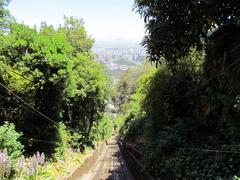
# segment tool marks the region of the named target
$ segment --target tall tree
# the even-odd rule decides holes
[[[67,31],[67,36],[69,41],[74,48],[73,54],[74,52],[75,56],[77,53],[86,52],[90,53],[94,42],[94,40],[92,37],[88,36],[84,26],[84,22],[83,19],[78,19],[71,16],[71,17],[64,16],[64,22],[65,20],[64,27]]]
[[[92,39],[88,37],[84,27],[80,28],[74,25],[70,30],[66,27],[60,27],[55,30],[53,26],[49,26],[45,23],[41,24],[40,32],[23,24],[12,23],[8,33],[3,34],[2,44],[0,46],[0,81],[7,86],[17,94],[26,99],[29,104],[56,122],[62,121],[76,131],[84,131],[87,140],[94,121],[98,121],[103,115],[108,97],[108,80],[104,72],[103,66],[98,63],[93,59],[92,46]],[[0,114],[0,118],[4,120],[9,120],[15,123],[18,129],[22,130],[25,137],[46,140],[55,140],[57,133],[54,123],[39,115],[26,110],[20,101],[19,105],[11,104],[7,101],[0,103],[0,110],[4,109]],[[3,92],[7,91],[0,88],[0,95],[6,96],[11,101],[19,101],[11,93],[7,94]],[[34,143],[25,143],[31,145],[31,149],[35,150],[34,148],[42,149],[46,148],[44,144]],[[51,150],[50,145],[47,149]]]
[[[203,40],[207,40],[207,34],[215,28],[220,28],[230,24],[236,24],[240,15],[240,4],[239,0],[231,0],[227,1],[223,0],[185,0],[181,1],[177,0],[135,0],[135,8],[145,20],[147,33],[143,41],[143,45],[145,45],[151,61],[158,63],[164,60],[160,57],[164,57],[170,66],[173,67],[181,57],[186,56],[193,45],[201,48]]]
[[[8,10],[6,8],[8,5],[10,1],[11,0],[0,0],[0,28],[1,32],[6,30],[7,28],[8,23],[11,18],[10,14]]]

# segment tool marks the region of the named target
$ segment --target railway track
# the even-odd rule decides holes
[[[119,145],[115,139],[114,139],[109,142],[104,150],[99,157],[96,163],[95,164],[88,173],[87,173],[82,177],[78,179],[82,180],[133,180],[133,178],[124,159],[121,151]]]
[[[128,168],[126,163],[123,158],[123,156],[120,150],[120,148],[116,140],[112,140],[112,141],[108,143],[108,151],[107,155],[104,159],[105,163],[106,162],[102,176],[98,179],[105,180],[133,180],[132,176]],[[94,178],[97,179],[97,177]]]

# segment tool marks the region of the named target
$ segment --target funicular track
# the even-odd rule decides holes
[[[144,166],[141,161],[143,155],[142,152],[132,145],[124,141],[120,140],[118,142],[120,147],[121,147],[122,152],[125,160],[126,160],[128,167],[132,174],[134,178],[134,179],[139,180],[154,180],[154,179],[146,170]]]

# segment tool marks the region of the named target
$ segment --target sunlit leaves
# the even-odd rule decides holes
[[[102,118],[109,95],[108,79],[104,71],[104,67],[95,61],[92,51],[93,39],[88,36],[82,21],[75,18],[65,18],[65,25],[56,29],[43,22],[39,30],[35,28],[31,28],[23,24],[13,23],[10,25],[10,29],[8,33],[2,36],[2,43],[0,46],[0,68],[1,76],[0,80],[3,80],[5,84],[17,94],[21,95],[25,99],[37,109],[47,116],[51,117],[56,121],[60,119],[74,129],[90,132],[93,122],[97,121]],[[24,115],[17,118],[17,121],[21,121],[26,127],[31,126],[31,131],[24,127],[26,133],[30,136],[45,138],[54,137],[47,129],[52,129],[52,124],[44,119],[33,115],[32,112],[26,112],[22,106],[18,106],[11,109],[11,113],[17,112],[17,109],[21,109]],[[38,133],[33,132],[33,125]],[[26,122],[25,118],[26,113],[28,118]],[[11,121],[16,121],[14,117]],[[89,132],[84,135],[88,136]],[[9,110],[5,109],[6,113]]]
[[[202,0],[198,1],[188,0],[181,1],[175,0],[156,0],[152,1],[148,0],[135,0],[135,8],[141,15],[144,19],[146,26],[147,34],[143,40],[143,44],[147,49],[151,62],[161,63],[166,60],[170,67],[174,67],[182,57],[188,55],[190,48],[193,47],[202,48],[202,42],[207,39],[208,33],[214,28],[236,23],[240,13],[240,5],[238,0],[232,0],[228,1],[222,0],[218,1],[208,0]],[[162,55],[165,59],[161,59]]]

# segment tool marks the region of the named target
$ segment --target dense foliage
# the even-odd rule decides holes
[[[16,132],[14,125],[15,124],[13,124],[6,122],[5,122],[3,126],[0,127],[0,149],[6,149],[10,158],[15,159],[19,157],[23,152],[23,146],[20,142],[20,139],[22,135],[21,133]]]
[[[239,169],[240,133],[239,113],[240,109],[240,53],[240,19],[240,3],[236,0],[225,1],[203,0],[187,0],[183,1],[171,0],[135,0],[135,8],[144,18],[146,24],[147,34],[143,42],[147,49],[150,60],[161,64],[156,70],[149,63],[145,63],[135,68],[131,68],[121,75],[116,87],[116,97],[112,98],[115,107],[109,102],[112,89],[102,64],[96,63],[92,49],[94,39],[87,34],[84,25],[83,20],[72,17],[64,17],[64,25],[56,28],[43,22],[39,29],[16,23],[5,8],[8,4],[8,0],[0,0],[0,124],[0,155],[5,158],[1,165],[0,177],[13,176],[9,163],[19,157],[24,150],[27,156],[38,151],[45,152],[47,156],[61,163],[54,164],[50,169],[65,169],[64,163],[77,159],[75,152],[83,152],[86,145],[94,147],[96,141],[105,141],[111,137],[113,126],[121,137],[142,152],[141,162],[151,175],[159,179],[233,179],[240,175]],[[36,168],[37,154],[30,157],[28,164],[28,174],[21,173],[21,168],[16,168],[16,172],[25,177],[37,176],[38,170],[45,177],[52,177],[42,168]],[[107,109],[119,114],[113,123]]]
[[[6,6],[8,6],[10,0],[0,0],[0,27],[1,31],[5,32],[6,31],[9,20],[12,19],[10,15],[8,9],[7,11]]]
[[[160,63],[164,60],[160,57],[165,57],[165,58],[171,67],[176,65],[177,61],[188,54],[190,48],[196,46],[200,48],[203,42],[208,40],[207,35],[215,28],[220,28],[230,24],[237,24],[240,13],[240,4],[238,0],[227,0],[229,1],[221,0],[217,1],[213,0],[186,0],[182,1],[174,0],[135,0],[135,8],[141,15],[145,19],[147,34],[142,42],[147,48],[151,60]]]
[[[239,144],[240,132],[239,115],[240,73],[239,68],[240,64],[239,57],[240,44],[239,9],[240,4],[237,0],[227,1],[215,1],[209,0],[197,1],[161,1],[135,0],[135,7],[145,20],[147,33],[143,43],[147,48],[150,60],[161,64],[158,69],[136,77],[133,72],[119,84],[119,100],[123,99],[121,94],[127,94],[127,98],[120,107],[120,115],[116,121],[122,137],[127,141],[131,143],[143,153],[141,160],[145,167],[155,178],[162,179],[233,179],[239,176]],[[129,79],[134,79],[130,87],[124,89]]]
[[[105,67],[101,64],[95,61],[95,56],[92,51],[94,39],[88,35],[85,29],[83,20],[72,17],[64,17],[64,24],[56,28],[43,22],[39,28],[32,28],[24,24],[19,24],[11,16],[6,7],[10,1],[4,0],[0,0],[0,111],[0,167],[0,178],[12,178],[35,179],[39,176],[44,179],[53,178],[69,175],[74,167],[78,167],[83,163],[84,153],[88,149],[95,146],[95,142],[106,140],[111,136],[113,126],[111,118],[106,115],[106,105],[108,104],[111,94],[111,90],[109,87],[109,80],[105,72]],[[45,155],[40,155],[39,151],[46,154],[46,164],[41,163],[45,160]],[[26,154],[26,159],[22,154]]]
[[[0,118],[2,126],[7,121],[14,124],[18,132],[22,132],[21,142],[25,147],[25,151],[27,154],[39,151],[47,153],[49,156],[53,156],[57,159],[64,159],[67,148],[79,149],[83,150],[86,144],[90,145],[94,141],[97,134],[91,127],[97,128],[98,125],[101,130],[103,119],[105,124],[111,124],[111,119],[107,119],[104,115],[106,106],[110,96],[109,81],[104,69],[103,65],[95,61],[92,51],[94,40],[92,37],[88,36],[84,26],[83,20],[72,17],[64,17],[64,25],[55,28],[44,21],[39,29],[29,27],[26,25],[15,22],[6,9],[7,1],[1,1],[0,16],[1,22],[5,22],[1,25],[0,66]],[[111,129],[107,128],[104,133],[107,137]],[[7,128],[10,132],[12,126]]]
[[[238,140],[239,136],[239,89],[240,82],[236,78],[236,74],[235,67],[229,68],[227,72],[218,76],[209,83],[205,76],[206,56],[204,51],[199,52],[195,49],[191,49],[189,56],[184,57],[176,67],[177,71],[173,76],[167,66],[163,64],[156,70],[150,70],[143,74],[138,76],[129,88],[131,91],[124,89],[125,93],[130,92],[126,101],[121,107],[124,107],[115,121],[117,125],[121,135],[127,142],[131,143],[143,153],[142,162],[148,171],[155,177],[161,179],[194,179],[198,178],[203,179],[208,179],[223,178],[230,179],[239,174],[239,162],[238,158],[239,144]],[[128,74],[128,78],[123,81],[117,86],[121,87],[136,75],[134,73]],[[122,89],[120,87],[119,91],[119,97],[121,100]],[[219,81],[223,83],[222,86],[217,86]]]

